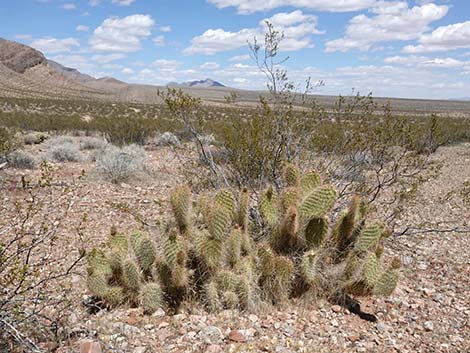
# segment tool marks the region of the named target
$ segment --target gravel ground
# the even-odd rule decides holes
[[[252,313],[225,311],[218,314],[208,314],[201,308],[190,306],[177,315],[171,317],[161,310],[150,316],[145,316],[137,309],[120,309],[88,316],[80,305],[70,319],[70,327],[74,338],[58,348],[57,352],[77,352],[90,340],[98,342],[103,352],[128,352],[132,353],[157,352],[404,352],[470,352],[470,259],[468,253],[470,246],[470,208],[458,194],[465,181],[470,181],[470,144],[440,148],[432,158],[443,163],[440,176],[423,186],[414,205],[405,212],[396,230],[411,229],[407,234],[390,237],[387,256],[400,255],[404,264],[401,282],[393,295],[385,299],[363,299],[361,305],[363,310],[375,314],[379,319],[377,323],[364,321],[340,307],[324,303],[311,304],[306,298],[281,307],[263,307]],[[84,168],[89,176],[80,190],[80,195],[72,212],[77,215],[89,210],[88,231],[91,245],[103,240],[111,224],[116,224],[123,230],[134,229],[136,224],[110,206],[108,201],[125,201],[142,213],[146,219],[153,219],[166,211],[165,196],[170,188],[180,179],[178,172],[178,159],[171,148],[149,150],[153,175],[136,183],[113,185],[103,182],[93,170],[90,162],[67,164],[60,172],[63,178],[79,173]],[[76,277],[77,294],[83,299],[87,296],[82,277]],[[20,171],[7,170],[7,178],[18,178]],[[417,232],[413,228],[443,230],[456,229],[444,232],[436,231]]]

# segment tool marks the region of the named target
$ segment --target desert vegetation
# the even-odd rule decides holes
[[[426,114],[396,114],[388,104],[380,104],[371,96],[339,97],[335,103],[324,107],[309,93],[323,83],[307,84],[303,92],[297,92],[284,71],[278,48],[284,37],[270,25],[262,46],[255,41],[250,48],[256,64],[267,77],[269,94],[259,98],[257,106],[242,106],[236,93],[228,93],[223,106],[213,106],[176,88],[157,92],[161,105],[112,103],[74,99],[0,98],[0,186],[2,193],[0,236],[0,350],[8,352],[77,351],[85,340],[114,352],[176,351],[184,349],[226,351],[311,351],[313,346],[329,351],[428,351],[459,352],[468,349],[468,298],[464,295],[468,281],[468,231],[470,120],[465,116]]]

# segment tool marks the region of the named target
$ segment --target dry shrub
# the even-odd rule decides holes
[[[23,186],[14,186],[10,183],[0,183],[1,193],[14,193],[14,197],[6,198],[0,206],[0,281],[0,342],[7,342],[3,348],[9,351],[39,352],[38,343],[60,340],[59,334],[63,320],[70,312],[69,308],[74,304],[71,296],[72,286],[71,277],[75,272],[75,268],[82,256],[77,249],[81,247],[78,237],[74,238],[69,227],[71,223],[69,212],[75,197],[76,186],[75,182],[63,187],[57,188],[50,166],[44,163],[41,167],[41,177],[33,182],[23,181]],[[58,242],[64,235],[69,238],[58,247]],[[76,229],[80,233],[82,220],[77,220]],[[64,243],[68,243],[72,246],[64,252]]]
[[[57,162],[77,162],[81,160],[81,156],[78,145],[74,141],[72,137],[66,136],[57,136],[49,141],[48,146],[47,158],[51,160]]]
[[[113,183],[125,182],[143,172],[147,169],[145,164],[147,156],[145,151],[142,147],[135,145],[121,147],[117,147],[112,145],[109,145],[97,152],[95,157],[98,168],[105,177],[107,179]]]
[[[26,152],[22,150],[17,150],[10,153],[7,157],[8,165],[11,167],[19,169],[35,169],[37,166],[38,162],[36,158],[30,153]]]

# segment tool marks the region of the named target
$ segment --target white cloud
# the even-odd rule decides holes
[[[316,16],[304,14],[299,9],[290,13],[279,13],[260,22],[258,28],[245,28],[235,32],[226,31],[222,29],[209,29],[202,34],[193,38],[190,46],[183,51],[187,54],[202,54],[211,55],[220,52],[233,50],[244,46],[255,37],[263,37],[266,30],[266,20],[274,24],[277,30],[284,32],[285,38],[280,47],[281,50],[297,50],[313,46],[309,36],[313,34],[317,34],[324,33],[316,28],[317,24],[317,20]]]
[[[443,51],[465,48],[470,48],[470,21],[459,23],[439,27],[430,33],[421,35],[418,40],[419,45],[408,45],[403,48],[403,52],[408,53],[419,53]]]
[[[132,4],[132,3],[136,1],[137,0],[112,0],[112,3],[119,6],[128,6]]]
[[[79,41],[74,38],[68,38],[60,39],[49,37],[45,37],[47,38],[42,38],[34,40],[31,44],[31,46],[43,52],[48,53],[69,52],[73,49],[71,48],[80,46]]]
[[[128,74],[133,74],[134,72],[134,70],[130,68],[125,68],[121,71],[123,74],[130,75]]]
[[[89,29],[89,27],[85,25],[79,25],[76,27],[76,31],[87,32]]]
[[[67,10],[74,10],[76,9],[76,5],[73,3],[66,3],[61,5],[61,8]]]
[[[124,54],[120,53],[112,53],[114,54],[100,55],[96,55],[92,56],[92,60],[99,63],[104,64],[106,64],[116,60],[122,59],[128,57]]]
[[[377,0],[294,0],[208,0],[208,2],[219,8],[236,7],[239,13],[246,14],[261,11],[268,11],[276,8],[288,6],[322,11],[339,12],[346,12],[359,10],[369,8],[376,4]]]
[[[142,40],[151,35],[151,30],[155,23],[151,16],[147,15],[137,14],[121,18],[117,17],[112,17],[105,20],[99,27],[95,29],[90,41],[91,48],[95,51],[133,52],[138,51],[141,47],[141,40]]]
[[[427,30],[430,23],[439,19],[446,15],[448,8],[447,6],[440,6],[433,4],[427,4],[420,6],[409,8],[407,2],[395,2],[387,3],[381,2],[371,10],[376,16],[370,17],[363,14],[353,17],[349,22],[346,28],[346,33],[344,37],[339,39],[328,41],[326,44],[326,52],[340,51],[345,52],[351,49],[369,50],[374,43],[399,40],[410,40],[419,38],[421,34]]]
[[[112,0],[111,3],[118,6],[128,6],[135,2],[137,0]],[[96,6],[100,4],[103,0],[89,0],[89,4],[92,6]]]
[[[30,40],[32,39],[32,35],[28,34],[18,34],[14,36],[16,39],[25,40]]]
[[[76,69],[82,72],[88,72],[93,71],[96,67],[96,65],[91,63],[90,62],[89,58],[79,55],[57,55],[50,58],[52,60],[64,66]]]
[[[154,45],[160,46],[164,46],[165,44],[165,37],[162,35],[160,35],[155,37],[151,40],[156,44]]]
[[[171,26],[160,26],[159,29],[160,31],[165,32],[171,32],[172,29]]]
[[[200,64],[200,69],[205,70],[215,70],[220,68],[220,65],[218,63],[214,62],[207,62],[201,65]]]
[[[233,62],[240,61],[245,61],[250,59],[250,55],[246,54],[244,55],[242,55],[234,56],[230,58],[229,57],[229,61]]]
[[[443,58],[432,58],[424,56],[418,56],[412,55],[410,56],[396,56],[385,58],[384,62],[388,64],[394,64],[410,66],[432,67],[435,68],[463,68],[467,67],[470,68],[470,61],[464,61],[449,57]]]
[[[163,71],[173,71],[177,69],[177,68],[181,66],[181,62],[173,60],[160,59],[153,62],[152,65],[158,68],[158,70]]]
[[[233,50],[247,45],[247,42],[260,34],[257,29],[245,29],[235,32],[231,32],[220,29],[208,29],[201,35],[194,37],[191,42],[191,46],[183,50],[187,54],[204,54],[211,55],[220,52]]]

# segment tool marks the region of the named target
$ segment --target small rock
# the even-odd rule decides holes
[[[356,342],[356,341],[360,340],[360,336],[357,334],[352,334],[348,336],[348,340],[352,342]]]
[[[220,343],[223,341],[224,337],[222,332],[218,327],[212,326],[205,326],[199,333],[199,335],[201,339],[204,343],[211,344],[215,344]]]
[[[383,332],[388,331],[390,328],[390,326],[382,322],[379,322],[376,326],[377,330]]]
[[[342,308],[340,307],[342,306],[337,305],[333,305],[331,308],[333,312],[338,313],[340,312]]]
[[[152,315],[152,317],[160,318],[165,316],[166,314],[164,310],[160,308],[159,309],[155,311]]]
[[[209,353],[219,353],[223,352],[223,350],[220,345],[218,345],[212,344],[205,348],[204,352]]]
[[[163,342],[170,337],[174,336],[173,335],[172,331],[169,329],[165,328],[165,329],[160,330],[157,332],[157,336],[160,342]]]
[[[135,348],[133,353],[146,353],[147,351],[147,347],[137,347]]]
[[[99,342],[93,341],[85,341],[80,344],[80,353],[102,353],[101,346]]]
[[[424,327],[426,331],[433,331],[433,322],[431,321],[427,321],[424,323]]]
[[[255,314],[250,314],[248,317],[251,322],[257,322],[259,320],[258,316],[254,315]]]
[[[236,330],[231,330],[228,336],[229,340],[235,342],[240,342],[238,343],[246,342],[246,338],[244,336],[240,331]]]
[[[238,331],[248,340],[251,339],[255,336],[256,332],[256,329],[254,328],[249,328],[247,329]]]
[[[339,325],[338,321],[335,319],[334,319],[330,322],[333,327],[338,327]]]

